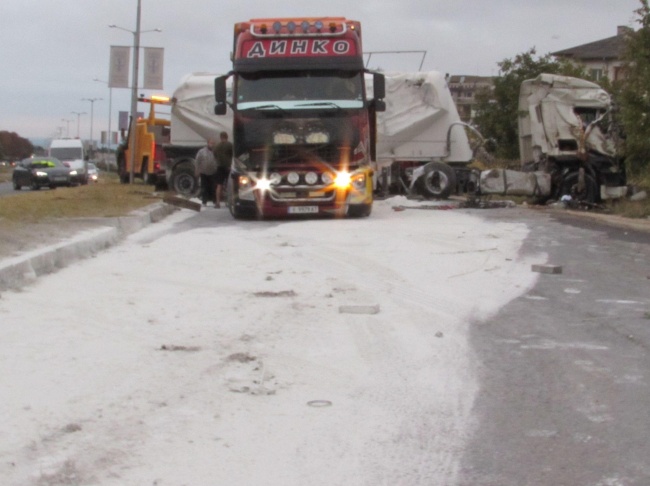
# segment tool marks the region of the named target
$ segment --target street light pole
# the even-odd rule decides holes
[[[134,183],[134,174],[136,154],[136,138],[137,116],[137,98],[139,59],[140,39],[141,17],[141,0],[138,0],[137,5],[136,30],[133,32],[134,38],[134,47],[133,70],[130,116],[130,138],[129,142],[130,150],[130,184]]]
[[[111,130],[112,126],[112,117],[111,119],[112,111],[112,88],[109,83],[98,78],[94,78],[94,81],[103,83],[109,86],[109,103],[108,126],[108,137],[107,146],[110,151],[111,148],[112,134]]]
[[[135,148],[137,119],[137,101],[138,79],[140,40],[140,34],[147,32],[161,32],[162,30],[158,28],[145,31],[140,31],[141,23],[141,0],[137,1],[136,31],[132,31],[115,25],[109,25],[109,28],[115,28],[132,33],[134,38],[133,44],[134,48],[133,65],[132,85],[130,117],[130,134],[129,139],[130,161],[130,183],[134,183],[134,173],[136,152]]]
[[[84,114],[86,114],[86,112],[77,112],[73,111],[70,113],[78,115],[77,116],[77,137],[79,140],[80,136],[80,116]]]
[[[94,151],[93,125],[94,115],[94,102],[104,100],[101,98],[83,98],[82,101],[89,101],[91,104],[91,112],[90,133],[90,146],[92,151]]]

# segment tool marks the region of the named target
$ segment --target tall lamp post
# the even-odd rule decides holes
[[[112,87],[110,87],[109,82],[102,80],[98,78],[93,78],[94,81],[103,83],[109,86],[109,103],[108,126],[108,138],[107,145],[110,151],[111,147],[111,143],[112,137],[111,127],[112,101]]]
[[[90,144],[91,150],[95,151],[94,150],[93,126],[94,114],[94,102],[104,100],[101,98],[83,98],[82,101],[89,101],[91,104],[91,112],[90,133]]]
[[[137,97],[139,60],[140,40],[140,34],[148,32],[163,32],[159,28],[143,31],[140,30],[141,22],[141,0],[138,0],[137,5],[136,27],[135,31],[123,28],[113,24],[108,27],[114,28],[132,33],[134,38],[133,43],[134,52],[133,61],[133,68],[131,97],[130,120],[131,127],[129,140],[130,156],[130,183],[134,183],[135,151],[135,126],[137,114]]]
[[[77,116],[77,137],[79,140],[80,136],[80,116],[84,114],[86,114],[86,112],[77,112],[73,111],[70,113],[78,115]]]

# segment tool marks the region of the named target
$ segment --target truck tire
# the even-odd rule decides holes
[[[122,184],[126,184],[130,182],[130,176],[129,172],[126,171],[126,163],[124,158],[122,155],[118,157],[117,165],[118,167],[118,173],[119,179]]]
[[[145,185],[149,185],[151,181],[150,178],[146,163],[143,163],[141,176],[143,181],[144,186]]]
[[[591,204],[593,204],[599,200],[598,186],[593,176],[587,173],[584,174],[584,187],[581,191],[579,188],[579,172],[574,172],[567,175],[562,182],[562,184],[558,196],[558,200],[567,195],[571,196],[572,200],[576,202],[585,202]]]
[[[184,167],[175,168],[172,173],[170,180],[171,189],[178,194],[191,197],[196,195],[199,190],[199,185],[198,181],[194,175],[194,172],[192,168],[186,166]]]
[[[248,220],[255,219],[257,215],[256,213],[252,213],[248,211],[242,211],[242,208],[237,207],[234,192],[232,179],[229,178],[226,187],[226,204],[232,217],[237,220],[241,220],[245,219]]]
[[[419,194],[426,198],[441,199],[447,199],[455,191],[457,182],[455,171],[449,165],[439,162],[430,162],[425,166],[423,175],[417,180],[416,184]]]

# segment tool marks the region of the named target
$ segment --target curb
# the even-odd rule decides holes
[[[171,205],[160,203],[156,203],[133,212],[128,216],[113,218],[98,218],[89,220],[97,223],[98,228],[80,232],[64,242],[28,252],[22,255],[0,262],[0,290],[18,289],[32,282],[39,277],[52,273],[67,266],[76,261],[94,256],[99,252],[117,244],[129,235],[134,233],[153,223],[160,221],[179,209]]]

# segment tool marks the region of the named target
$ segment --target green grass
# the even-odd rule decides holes
[[[12,167],[8,166],[0,166],[0,182],[7,182],[11,181],[11,176],[13,169]]]
[[[155,194],[153,186],[148,186],[141,183],[130,184],[120,184],[116,174],[101,173],[99,183],[67,188],[58,188],[54,190],[45,189],[37,191],[23,189],[18,193],[0,198],[0,229],[3,224],[38,223],[59,218],[112,217],[124,216],[134,210],[157,202],[162,197]]]

